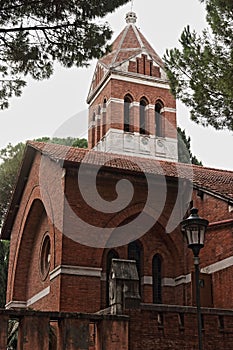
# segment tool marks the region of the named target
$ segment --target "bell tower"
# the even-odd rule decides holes
[[[171,93],[163,62],[136,26],[137,16],[133,11],[126,14],[126,26],[112,44],[112,51],[98,60],[87,99],[89,105],[88,134],[88,140],[89,148],[104,152],[108,152],[174,161],[178,160],[177,151],[176,112],[176,102]]]

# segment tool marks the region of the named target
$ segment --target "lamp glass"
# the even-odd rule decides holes
[[[198,244],[203,245],[204,245],[204,241],[205,227],[203,226],[194,225],[190,225],[185,228],[187,241],[188,245]]]

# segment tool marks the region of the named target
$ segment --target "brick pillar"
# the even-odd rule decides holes
[[[148,131],[150,135],[155,135],[155,115],[154,108],[150,106],[150,108],[148,110]]]
[[[6,315],[2,315],[1,313],[0,318],[0,350],[6,350],[7,348],[7,343],[8,325],[8,316]]]
[[[140,113],[140,109],[138,101],[133,103],[132,112],[134,120],[134,132],[135,132],[139,133],[140,131],[140,117],[139,119]]]
[[[107,319],[102,321],[98,324],[97,330],[96,343],[96,350],[100,350],[105,349],[110,350],[127,350],[129,349],[128,344],[128,321],[116,320],[111,320]]]
[[[45,316],[38,316],[34,315],[32,316],[25,316],[20,320],[19,324],[18,341],[17,350],[49,350],[49,318]]]
[[[89,348],[89,320],[78,319],[74,319],[72,318],[70,319],[62,319],[59,323],[59,333],[58,346],[58,350],[88,350]]]
[[[116,129],[124,130],[124,100],[121,100],[121,102],[111,101],[111,103],[108,107],[108,118],[110,115],[110,121],[109,119],[110,125],[110,127]]]

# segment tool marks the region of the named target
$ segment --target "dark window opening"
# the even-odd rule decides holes
[[[146,134],[146,107],[147,103],[143,98],[140,102],[140,134]]]
[[[162,105],[160,103],[156,103],[155,106],[155,118],[156,132],[156,136],[161,137],[163,137],[163,124],[162,126],[163,121],[162,114],[161,115]]]
[[[161,304],[162,302],[162,264],[161,257],[157,254],[153,257],[152,266],[153,285],[153,303],[157,304]]]
[[[146,56],[143,55],[143,73],[145,76],[146,72]]]
[[[139,58],[137,58],[136,61],[136,65],[137,73],[139,73]]]
[[[150,76],[153,76],[153,63],[154,62],[150,61]]]
[[[127,132],[131,131],[130,122],[130,105],[132,102],[132,98],[130,96],[126,96],[124,99],[124,131]]]
[[[141,278],[142,260],[142,252],[141,245],[138,241],[134,241],[128,244],[128,259],[131,260],[135,260],[139,279],[139,290],[141,296]]]

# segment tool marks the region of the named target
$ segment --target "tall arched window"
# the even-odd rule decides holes
[[[131,129],[130,123],[131,125],[130,114],[130,105],[132,102],[132,97],[130,95],[126,95],[124,98],[124,131],[127,132],[131,131],[132,127]]]
[[[141,295],[141,280],[142,262],[142,248],[140,242],[136,241],[132,241],[134,242],[129,243],[128,248],[128,259],[130,260],[134,260],[136,261],[136,265],[139,278],[139,290]]]
[[[161,137],[165,136],[164,135],[163,128],[163,118],[161,112],[161,111],[163,107],[162,103],[159,100],[155,105],[155,120],[156,136]]]
[[[147,133],[146,126],[146,107],[148,103],[146,99],[144,98],[140,100],[140,134],[145,134]]]
[[[162,303],[162,260],[159,254],[156,254],[153,258],[152,265],[152,269],[153,287],[153,303],[157,304]]]
[[[109,277],[112,261],[112,259],[118,259],[119,257],[118,253],[114,250],[110,250],[107,255],[106,266],[106,307],[110,306],[109,305]]]

